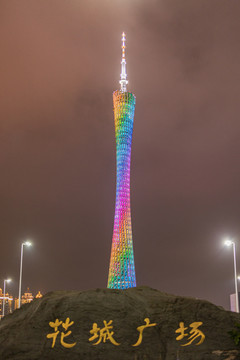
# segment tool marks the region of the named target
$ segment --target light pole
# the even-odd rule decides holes
[[[12,282],[11,281],[11,279],[8,279],[4,280],[4,292],[3,296],[4,294],[3,302],[3,306],[2,317],[6,316],[5,315],[5,304],[6,290],[6,283]]]
[[[27,241],[21,244],[21,251],[20,266],[20,270],[19,287],[19,295],[18,304],[18,308],[20,308],[21,304],[21,294],[22,278],[22,271],[23,255],[23,250],[24,246],[27,246],[28,247],[32,245],[30,241]]]
[[[239,303],[238,292],[237,277],[236,260],[236,245],[234,241],[229,239],[226,239],[224,243],[228,247],[232,245],[233,246],[233,250],[234,266],[234,272],[235,288],[235,292],[236,308],[236,312],[239,313]]]

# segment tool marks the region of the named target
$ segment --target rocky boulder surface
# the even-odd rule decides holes
[[[234,329],[235,324],[240,322],[240,315],[225,310],[206,301],[171,295],[146,287],[138,287],[125,290],[100,289],[85,291],[63,291],[47,293],[42,299],[35,299],[32,303],[24,305],[13,313],[5,317],[0,323],[0,360],[123,360],[240,360],[240,346],[235,345],[228,332]]]

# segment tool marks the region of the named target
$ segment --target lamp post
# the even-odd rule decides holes
[[[2,317],[6,316],[5,315],[5,304],[6,290],[6,283],[12,282],[11,281],[11,279],[5,279],[4,282],[4,292],[3,296],[4,294],[3,303]]]
[[[27,246],[28,247],[32,245],[30,241],[27,241],[21,244],[21,251],[20,266],[20,270],[19,287],[19,295],[18,308],[20,308],[21,304],[21,294],[22,278],[22,271],[23,255],[23,250],[24,246]]]
[[[238,292],[237,277],[236,260],[236,245],[234,241],[229,239],[226,239],[224,243],[228,247],[232,245],[233,246],[233,250],[234,266],[234,274],[235,288],[235,292],[236,308],[236,312],[239,313],[239,303]]]

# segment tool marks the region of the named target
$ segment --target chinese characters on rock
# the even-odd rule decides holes
[[[180,322],[179,327],[174,333],[179,334],[176,338],[177,341],[186,340],[187,342],[183,344],[180,344],[181,346],[198,345],[202,344],[205,339],[205,334],[198,328],[204,323],[200,322],[194,322],[189,325],[190,329],[184,325],[184,322]],[[46,335],[47,339],[52,339],[52,348],[54,348],[56,343],[57,338],[60,332],[60,344],[65,348],[71,348],[75,346],[77,342],[69,342],[67,338],[72,332],[71,330],[67,330],[74,324],[74,321],[70,321],[70,318],[66,318],[65,322],[57,320],[56,318],[55,322],[49,322],[49,326],[55,331]],[[122,345],[112,336],[114,335],[113,326],[113,320],[108,321],[103,320],[104,327],[100,328],[97,323],[93,323],[92,328],[89,332],[92,336],[89,338],[89,342],[93,342],[92,345],[98,345],[107,341],[111,342],[115,346]],[[157,323],[151,323],[149,318],[144,318],[145,325],[141,325],[136,329],[139,333],[138,339],[136,343],[131,345],[134,347],[141,345],[143,338],[143,334],[144,330],[148,328],[157,326]],[[198,339],[198,342],[193,342]],[[61,329],[59,330],[60,325]]]
[[[69,327],[73,325],[74,323],[72,320],[71,323],[69,318],[67,318],[65,322],[65,324],[63,321],[59,321],[57,318],[55,322],[49,322],[50,327],[54,328],[54,333],[51,333],[47,335],[47,338],[51,339],[52,337],[52,348],[54,348],[56,341],[58,335],[60,331],[58,329],[61,324],[65,332],[66,331],[67,331]],[[72,343],[70,344],[65,342],[64,339],[64,338],[69,336],[69,335],[73,332],[69,330],[67,333],[61,332],[61,337],[60,342],[63,347],[67,348],[71,348],[75,346],[76,344],[77,343]]]

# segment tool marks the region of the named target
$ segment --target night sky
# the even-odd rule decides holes
[[[119,88],[121,52],[121,33],[125,30],[127,42],[127,68],[129,84],[128,89],[137,96],[132,148],[131,183],[131,207],[137,284],[150,286],[166,292],[206,299],[229,309],[229,296],[234,290],[232,249],[223,247],[223,237],[228,235],[236,240],[239,270],[240,272],[240,100],[240,21],[240,2],[235,0],[101,0],[2,0],[0,4],[0,114],[0,236],[1,242],[0,281],[12,276],[13,282],[7,289],[16,296],[18,291],[20,247],[24,240],[31,239],[34,245],[24,250],[23,291],[28,285],[34,294],[38,291],[84,289],[106,287],[112,237],[115,200],[115,143],[112,92]]]

